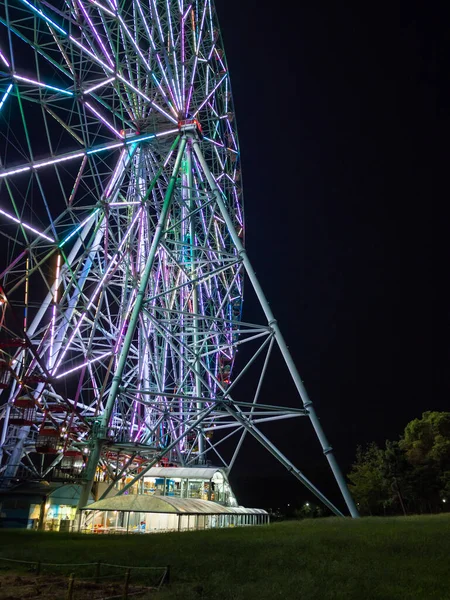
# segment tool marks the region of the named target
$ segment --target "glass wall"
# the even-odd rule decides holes
[[[227,506],[237,506],[237,502],[229,484],[226,480],[221,472],[217,470],[212,479],[207,479],[195,477],[190,478],[146,477],[143,478],[143,494],[150,494],[176,497],[181,498],[192,498],[212,501]]]

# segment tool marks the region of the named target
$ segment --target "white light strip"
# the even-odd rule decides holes
[[[56,376],[55,379],[59,379],[80,369],[84,367],[92,364],[110,356],[113,352],[109,351],[108,352],[94,359],[85,362]]]
[[[158,105],[154,102],[145,94],[129,82],[121,75],[117,73],[117,76],[125,85],[131,89],[145,100],[151,104],[156,110],[168,118],[171,122],[176,124],[178,121],[165,111]]]
[[[85,154],[84,152],[79,152],[81,153],[72,154],[68,156],[53,159],[48,161],[35,163],[33,166],[34,169],[38,169],[42,167],[51,165],[56,164],[67,161],[77,158],[83,157]]]
[[[116,267],[119,260],[118,256],[119,256],[123,246],[128,240],[130,233],[133,229],[136,222],[142,213],[142,209],[137,212],[135,217],[130,225],[110,263],[106,269],[100,281],[94,291],[90,301],[84,310],[78,322],[74,328],[64,347],[61,354],[54,367],[53,374],[56,373],[72,343],[84,320],[89,310],[95,302],[96,298],[111,270]]]
[[[85,94],[89,94],[98,89],[110,83],[115,80],[115,76],[107,79],[95,85],[90,88],[88,88],[83,92],[84,96]]]
[[[80,49],[88,54],[94,60],[99,64],[106,70],[111,73],[114,71],[111,67],[99,58],[92,52],[83,45],[75,38],[73,36],[69,36],[69,39],[80,48]]]
[[[85,101],[84,103],[89,109],[92,113],[96,115],[99,120],[112,132],[118,137],[124,140],[124,136],[118,131],[108,122],[106,118],[101,115],[92,105]]]
[[[158,133],[140,136],[134,136],[123,141],[105,145],[89,150],[68,155],[61,157],[34,163],[33,164],[0,172],[0,178],[3,178],[20,173],[59,163],[105,151],[140,143],[147,140],[168,136],[175,133],[179,133],[179,129],[172,129]]]
[[[27,224],[21,221],[14,216],[1,209],[0,210],[0,214],[2,214],[11,220],[22,226],[26,229],[47,240],[53,243],[54,243],[55,240],[46,235]]]
[[[214,93],[222,83],[227,76],[227,74],[226,73],[213,89],[198,108],[193,115],[194,119],[200,111],[205,105]]]
[[[89,0],[90,4],[93,4],[99,8],[112,17],[116,17],[115,13],[114,13],[107,8],[102,5],[94,0]]]
[[[71,96],[74,96],[73,92],[72,92],[65,90],[34,80],[15,74],[14,73],[13,78],[19,81],[20,81],[48,89]]]
[[[4,172],[5,173],[0,173],[0,178],[3,178],[7,176],[23,172],[31,170],[31,167],[29,166],[25,166],[27,167],[22,167],[8,171]]]
[[[0,102],[0,110],[2,109],[3,105],[7,98],[13,86],[13,84],[10,84],[7,89]]]
[[[10,64],[1,50],[0,51],[0,58],[3,62],[9,69],[10,65]]]
[[[162,132],[155,134],[155,137],[162,137],[175,133],[179,133],[179,129],[177,128],[178,129],[174,129]],[[137,140],[140,141],[142,140]]]

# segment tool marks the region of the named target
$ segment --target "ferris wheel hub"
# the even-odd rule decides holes
[[[200,138],[198,139],[203,139],[203,133],[202,128],[198,120],[194,118],[179,120],[178,125],[180,132],[185,133],[193,133],[195,137]]]

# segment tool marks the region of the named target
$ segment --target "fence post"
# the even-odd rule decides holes
[[[166,567],[166,571],[164,581],[165,584],[169,584],[170,582],[170,565],[167,565]]]
[[[98,584],[100,579],[101,561],[99,561],[101,560],[97,561],[95,571],[95,583]]]
[[[130,579],[131,570],[129,567],[126,571],[125,576],[123,592],[123,600],[127,600],[128,598],[128,591]]]
[[[41,567],[41,561],[37,561],[36,566],[36,575],[38,576],[40,575]]]
[[[74,573],[71,573],[69,577],[68,583],[66,600],[72,600],[73,596],[74,580]]]

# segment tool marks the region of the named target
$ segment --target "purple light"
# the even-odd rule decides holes
[[[97,41],[103,52],[103,53],[111,67],[114,67],[114,63],[110,57],[103,43],[92,22],[87,11],[81,1],[77,0],[77,2],[87,21]]]

